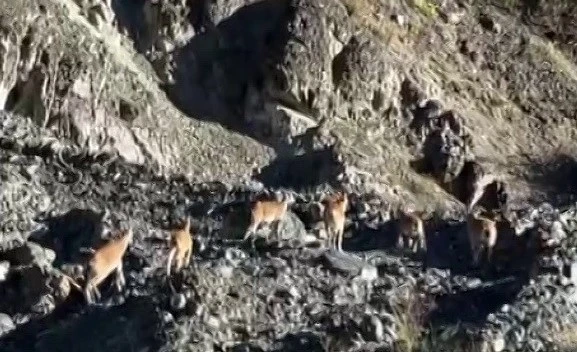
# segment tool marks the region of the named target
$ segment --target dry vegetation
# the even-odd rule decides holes
[[[569,326],[561,328],[561,331],[555,333],[555,340],[557,341],[559,349],[564,352],[574,351],[577,350],[577,326]]]
[[[441,333],[436,327],[431,325],[428,321],[430,313],[434,307],[434,303],[430,298],[426,298],[415,293],[411,293],[393,307],[394,314],[398,323],[397,331],[398,335],[398,339],[395,346],[395,351],[404,352],[483,352],[483,342],[474,338],[470,335],[465,334],[462,329],[458,326],[454,329],[445,330]]]

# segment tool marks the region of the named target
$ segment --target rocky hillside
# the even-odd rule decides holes
[[[316,351],[575,350],[577,341],[575,306],[575,225],[577,102],[577,3],[572,1],[422,0],[390,1],[368,0],[163,0],[0,0],[0,141],[2,212],[0,239],[0,350],[27,351],[65,348],[75,350]],[[494,263],[481,269],[468,266],[470,258],[464,220],[465,184],[473,164],[494,175],[506,185],[506,202],[528,226],[523,235],[511,237],[506,224],[501,227]],[[64,275],[76,277],[87,254],[83,252],[116,228],[132,226],[136,236],[123,260],[127,285],[120,293],[105,281],[101,303],[89,307]],[[249,222],[248,203],[265,192],[280,189],[297,192],[297,200],[269,243],[258,241],[255,251],[240,241]],[[346,223],[344,253],[319,249],[319,200],[336,187],[345,187],[351,200]],[[402,204],[435,211],[427,223],[427,253],[421,257],[393,248],[395,228],[388,211]],[[168,234],[187,214],[193,218],[194,264],[169,280],[163,276]]]

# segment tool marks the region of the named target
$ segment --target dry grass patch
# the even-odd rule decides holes
[[[551,62],[552,66],[571,80],[577,81],[577,68],[553,43],[532,35],[531,40],[533,51],[537,58],[544,59]]]
[[[430,18],[434,18],[437,17],[438,13],[438,5],[429,0],[413,0],[412,2],[413,4],[421,13]]]
[[[407,45],[412,45],[421,34],[423,27],[417,18],[410,18],[411,25],[406,29],[383,15],[383,13],[393,13],[393,11],[386,11],[376,6],[377,1],[371,0],[341,0],[351,15],[358,23],[362,27],[366,28],[376,36],[383,39],[393,52],[400,53],[405,52]],[[427,2],[427,0],[416,0],[414,1]],[[400,2],[397,6],[402,6]]]
[[[562,327],[561,330],[555,333],[555,341],[557,341],[557,346],[560,351],[566,352],[573,351],[577,351],[577,324],[572,326]]]
[[[435,308],[435,304],[433,298],[421,294],[411,293],[401,301],[397,302],[393,309],[393,312],[397,322],[397,330],[398,338],[394,350],[400,352],[437,352],[441,351],[446,352],[477,352],[486,351],[485,342],[468,333],[464,326],[458,325],[442,329],[436,328],[430,325],[429,317]]]

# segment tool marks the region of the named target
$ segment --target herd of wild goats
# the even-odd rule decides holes
[[[482,252],[484,249],[487,260],[491,260],[492,251],[497,241],[497,221],[506,220],[511,224],[518,235],[516,226],[517,218],[514,213],[506,216],[503,209],[489,211],[476,204],[482,194],[487,183],[487,177],[476,174],[477,178],[468,185],[468,193],[466,225],[474,265],[478,264]],[[100,298],[98,287],[112,272],[116,271],[115,285],[120,290],[125,284],[122,259],[133,237],[132,227],[118,232],[116,236],[97,249],[90,249],[91,258],[85,264],[85,279],[84,287],[80,286],[77,281],[65,275],[74,287],[83,293],[87,304],[93,304],[96,297]],[[322,199],[322,221],[325,227],[326,239],[326,246],[341,251],[347,210],[349,202],[346,192],[341,190]],[[250,236],[254,247],[256,229],[261,225],[278,224],[285,216],[290,205],[296,201],[294,195],[289,193],[280,198],[255,200],[251,202],[251,220],[244,237],[245,242]],[[422,250],[426,251],[426,243],[424,223],[425,213],[400,208],[392,214],[397,226],[398,237],[397,248],[409,248],[415,253]],[[177,271],[190,264],[193,247],[190,218],[186,217],[184,227],[171,231],[166,273],[170,278],[172,266]]]

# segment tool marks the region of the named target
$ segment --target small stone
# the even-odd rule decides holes
[[[217,268],[217,272],[219,273],[221,277],[228,279],[233,277],[234,268],[232,266],[222,265]]]
[[[545,347],[543,343],[537,339],[532,338],[534,339],[529,339],[528,344],[530,346],[530,350],[533,351],[545,351]]]
[[[474,278],[467,281],[465,285],[467,288],[468,289],[475,289],[481,286],[482,284],[482,283],[481,279],[477,278]]]
[[[184,294],[178,293],[180,294],[176,294],[171,297],[170,304],[173,309],[177,311],[179,311],[185,308],[186,304],[186,298]]]
[[[496,336],[494,336],[491,342],[492,347],[494,352],[500,352],[504,350],[505,348],[505,341],[502,335],[500,334],[496,334]]]
[[[52,250],[33,243],[28,241],[27,245],[30,249],[31,254],[35,257],[37,262],[40,264],[45,263],[43,264],[49,265],[53,263],[56,258],[56,253]]]
[[[562,223],[559,221],[554,221],[552,224],[550,229],[551,237],[559,241],[566,238],[568,236],[567,235],[564,230],[563,227]]]
[[[320,238],[320,232],[318,237],[313,234],[309,234],[307,233],[301,240],[301,242],[305,244],[309,244],[318,242],[318,238]],[[327,236],[324,236],[324,230],[323,233],[324,238]]]
[[[40,165],[32,165],[25,167],[24,170],[23,169],[25,176],[26,176],[30,179],[32,179],[37,173],[39,166]]]
[[[9,271],[10,265],[8,261],[3,261],[1,262],[0,263],[0,282],[1,282],[6,280],[6,277]]]
[[[44,294],[39,298],[37,302],[33,304],[30,308],[30,311],[38,315],[43,316],[47,315],[48,314],[53,311],[56,305],[54,298],[51,294]]]
[[[14,323],[15,321],[17,325],[21,325],[26,323],[30,321],[30,317],[31,318],[29,314],[18,314],[14,316]]]
[[[363,265],[363,266],[360,271],[359,277],[364,280],[370,282],[375,281],[378,277],[378,271],[376,267],[372,265]]]
[[[292,297],[292,298],[296,299],[300,298],[300,294],[295,286],[291,286],[288,291],[288,292]]]
[[[170,323],[174,321],[174,317],[170,312],[164,311],[162,313],[162,320],[164,324]]]
[[[570,279],[565,276],[560,276],[559,279],[559,283],[560,285],[565,287],[570,285],[573,282]]]
[[[207,325],[212,328],[216,330],[218,330],[220,327],[220,322],[218,318],[212,315],[210,316],[209,316],[206,322]]]
[[[16,326],[15,326],[14,322],[10,316],[4,313],[0,313],[0,337],[6,334],[15,329]]]
[[[202,315],[205,309],[204,306],[205,305],[199,304],[197,306],[196,304],[195,311],[195,315],[198,316],[202,316]]]
[[[66,299],[70,293],[71,289],[71,285],[69,280],[65,277],[64,276],[60,276],[57,280],[52,293],[54,296],[58,301],[62,301]]]
[[[239,249],[235,248],[227,248],[224,255],[225,259],[232,264],[236,264],[239,261],[247,258],[247,256],[245,252]]]
[[[463,13],[457,12],[451,12],[446,15],[446,21],[451,24],[458,24],[461,20],[463,16]]]
[[[391,16],[392,20],[396,22],[401,27],[405,25],[406,21],[405,17],[403,15],[395,14]]]

